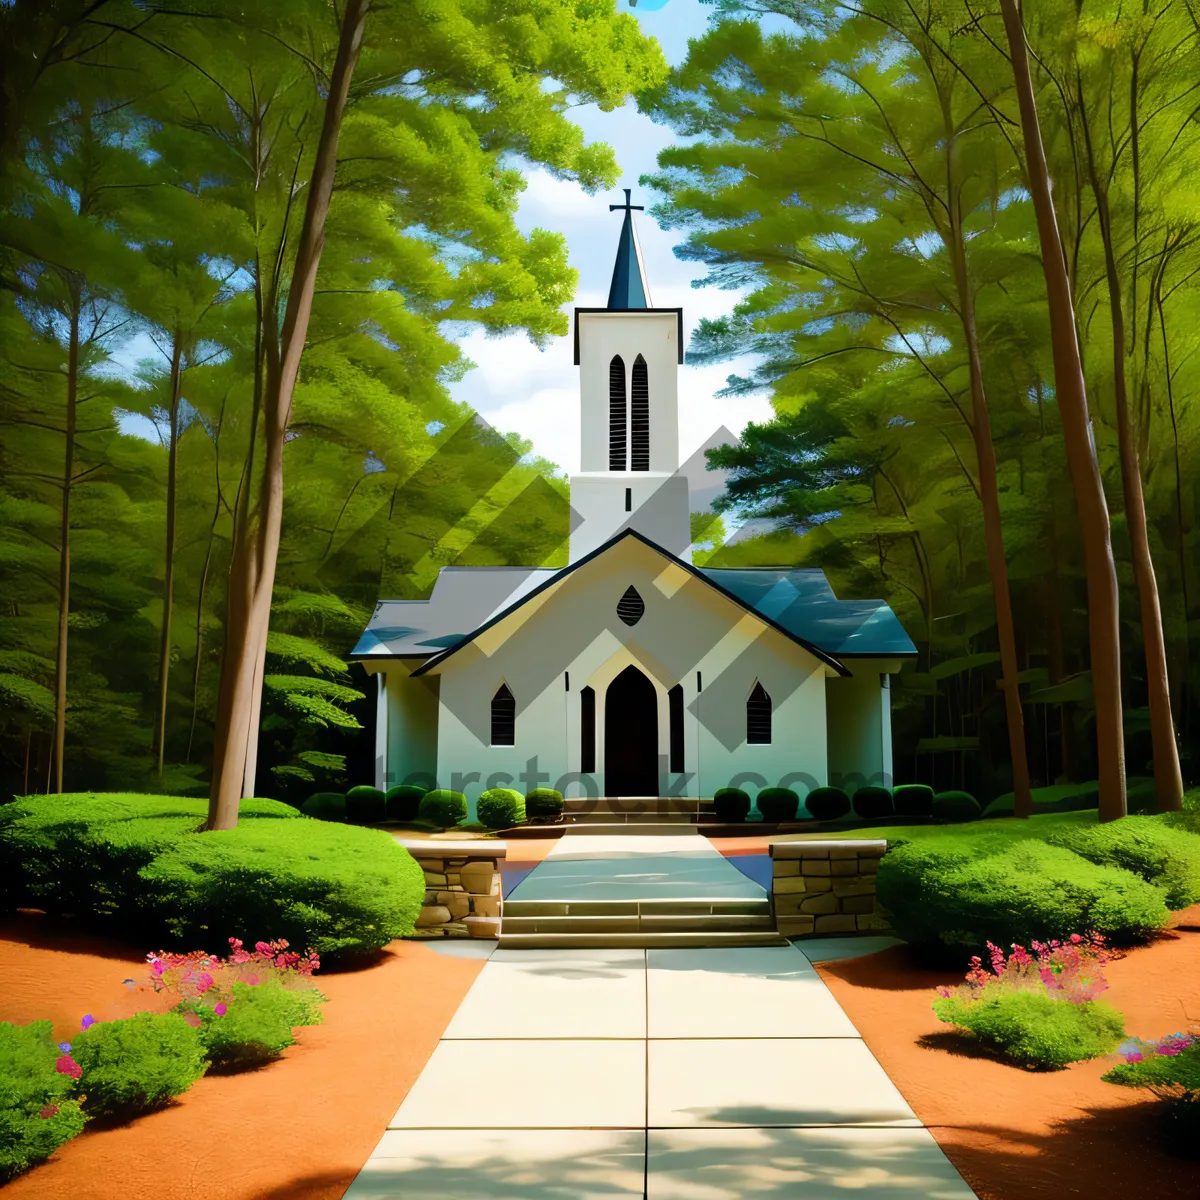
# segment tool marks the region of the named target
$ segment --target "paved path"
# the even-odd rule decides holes
[[[804,953],[793,947],[620,950],[495,950],[376,1149],[346,1194],[346,1200],[571,1200],[628,1197],[650,1200],[846,1200],[972,1200],[972,1194],[880,1067]],[[571,837],[518,886],[543,898],[566,889],[598,898],[628,898],[631,888],[758,887],[734,869],[676,838],[679,861],[668,847],[631,845],[640,838]]]

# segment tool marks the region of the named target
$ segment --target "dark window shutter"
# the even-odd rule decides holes
[[[595,692],[589,685],[580,690],[581,714],[581,765],[580,769],[582,773],[591,773],[595,771],[596,723]]]
[[[515,700],[507,685],[502,684],[491,700],[491,745],[515,745]]]
[[[772,739],[772,709],[770,697],[757,681],[747,702],[747,743],[752,744],[770,744]]]
[[[682,685],[676,684],[668,693],[669,706],[670,756],[670,771],[676,773],[684,771],[684,699]]]
[[[609,469],[613,471],[625,471],[627,467],[626,458],[627,440],[626,386],[624,362],[619,355],[613,357],[610,363],[610,444]]]
[[[647,363],[639,353],[632,368],[632,380],[630,414],[631,454],[630,469],[636,471],[648,471],[650,466],[649,434],[650,428]]]
[[[640,595],[631,584],[626,590],[617,605],[617,613],[620,619],[628,626],[636,625],[643,615],[645,610],[644,602]]]

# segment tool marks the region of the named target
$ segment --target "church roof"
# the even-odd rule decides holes
[[[652,309],[639,243],[632,219],[632,210],[641,210],[641,206],[631,206],[630,201],[630,189],[624,189],[626,200],[625,205],[610,205],[610,210],[624,210],[624,216],[607,304],[608,310]]]
[[[917,653],[890,607],[883,600],[838,601],[820,569],[709,569],[692,567],[634,530],[626,530],[590,554],[561,569],[506,567],[443,567],[427,601],[381,601],[349,658],[356,660],[379,658],[410,658],[426,660],[422,672],[519,607],[536,592],[600,554],[626,536],[638,539],[704,580],[844,674],[838,657],[908,657]]]

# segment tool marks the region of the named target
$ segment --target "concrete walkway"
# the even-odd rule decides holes
[[[849,1191],[866,1200],[972,1200],[972,1194],[883,1071],[803,952],[790,946],[682,949],[495,950],[347,1196],[347,1200],[574,1200],[640,1196],[649,1200],[843,1200]],[[679,860],[668,846],[630,846],[641,838],[570,837],[518,886],[547,899],[583,890],[588,898],[643,895],[646,889],[758,888],[716,853],[677,838]]]

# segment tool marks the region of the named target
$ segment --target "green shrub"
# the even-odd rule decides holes
[[[1162,888],[1170,909],[1181,909],[1200,901],[1200,837],[1183,829],[1169,827],[1153,816],[1129,816],[1117,821],[1100,824],[1064,827],[1047,835],[1046,842],[1064,847],[1094,863],[1123,868]]]
[[[426,793],[426,789],[416,785],[402,784],[388,790],[385,796],[385,811],[387,820],[397,822],[407,822],[417,818],[421,799]]]
[[[346,822],[348,815],[347,797],[341,793],[321,792],[310,795],[300,806],[300,812],[308,817],[331,822]]]
[[[1023,1064],[1046,1069],[1059,1069],[1073,1062],[1091,1059],[1111,1053],[1126,1035],[1122,1015],[1103,1001],[1090,1001],[1076,1004],[1033,990],[998,991],[974,1001],[967,1001],[955,996],[942,997],[934,1001],[933,1007],[939,1018],[969,1031],[983,1042],[999,1049],[1007,1056]]]
[[[908,784],[895,787],[891,793],[896,816],[927,817],[931,815],[934,796],[933,789],[927,785],[917,784]]]
[[[1113,1068],[1102,1077],[1104,1081],[1126,1086],[1147,1088],[1158,1098],[1165,1146],[1169,1153],[1189,1158],[1200,1158],[1200,1044],[1193,1039],[1191,1044],[1180,1050],[1180,1033],[1164,1038],[1162,1042],[1175,1042],[1174,1053],[1155,1053],[1161,1043],[1141,1043],[1135,1038],[1130,1046],[1120,1048],[1123,1055],[1129,1048],[1145,1055],[1140,1061],[1126,1061]]]
[[[866,820],[873,820],[893,816],[894,810],[891,791],[885,787],[872,785],[858,788],[852,797],[853,809],[857,816]]]
[[[527,793],[525,797],[526,814],[530,818],[558,817],[564,810],[564,802],[562,793],[554,789],[544,788],[537,788]]]
[[[945,791],[934,796],[931,815],[936,819],[954,822],[965,822],[979,819],[982,814],[982,809],[975,797],[964,791]]]
[[[888,851],[881,863],[877,881],[878,902],[890,913],[898,936],[919,946],[948,948],[959,960],[973,953],[985,953],[987,941],[1000,946],[1064,937],[1082,930],[1093,930],[1116,942],[1139,940],[1164,926],[1169,916],[1162,891],[1124,869],[1095,865],[1062,848],[1030,839],[978,858],[979,849],[965,837],[915,841]]]
[[[288,988],[277,977],[269,977],[256,985],[237,981],[231,987],[232,999],[226,1002],[226,1012],[218,1017],[210,1006],[187,1003],[180,1006],[180,1011],[195,1013],[200,1019],[200,1039],[213,1066],[228,1069],[248,1068],[273,1060],[294,1042],[293,1028],[322,1023],[321,1006],[325,999],[314,987]]]
[[[152,942],[163,928],[155,913],[146,911],[144,891],[139,872],[159,855],[199,831],[207,818],[207,800],[132,794],[85,793],[27,797],[0,808],[0,879],[5,880],[5,901],[8,905],[39,907],[55,915],[70,913],[86,918],[116,917],[123,935]],[[243,799],[238,814],[242,825],[261,824],[273,827],[303,822],[294,808],[271,799]]]
[[[346,793],[345,802],[346,820],[350,823],[358,825],[368,825],[383,821],[386,814],[385,792],[372,786],[355,786]]]
[[[83,1071],[76,1090],[83,1096],[83,1109],[89,1117],[124,1119],[165,1106],[169,1100],[187,1090],[207,1069],[200,1033],[180,1013],[140,1013],[126,1019],[97,1023],[75,1037],[71,1054]]]
[[[250,944],[264,937],[287,939],[293,947],[314,949],[322,955],[350,955],[374,951],[411,932],[424,894],[423,874],[411,856],[387,832],[343,826],[318,826],[308,820],[267,825],[262,822],[242,823],[235,829],[187,839],[142,870],[143,885],[172,937],[185,944],[221,945],[232,935]]]
[[[506,788],[495,788],[483,792],[479,797],[477,803],[477,812],[480,822],[488,829],[504,829],[523,823],[526,818],[526,809],[524,796],[517,790]]]
[[[61,1053],[53,1039],[51,1021],[36,1021],[21,1026],[0,1022],[0,1183],[48,1159],[58,1147],[79,1134],[86,1122],[79,1103],[71,1097],[73,1081],[69,1076],[56,1071],[56,1063]]]
[[[737,788],[720,788],[714,793],[713,804],[714,813],[718,821],[729,823],[740,823],[745,821],[751,807],[751,799],[744,790]]]
[[[806,808],[814,819],[822,821],[832,821],[841,819],[849,814],[851,807],[850,799],[846,792],[839,787],[823,786],[814,789],[808,793],[805,799]]]
[[[778,823],[796,820],[799,806],[799,795],[791,788],[769,787],[758,791],[755,802],[764,822]]]
[[[467,805],[465,797],[462,793],[444,789],[439,789],[429,792],[421,799],[419,807],[419,818],[426,820],[441,828],[451,828],[465,819],[467,815]]]

